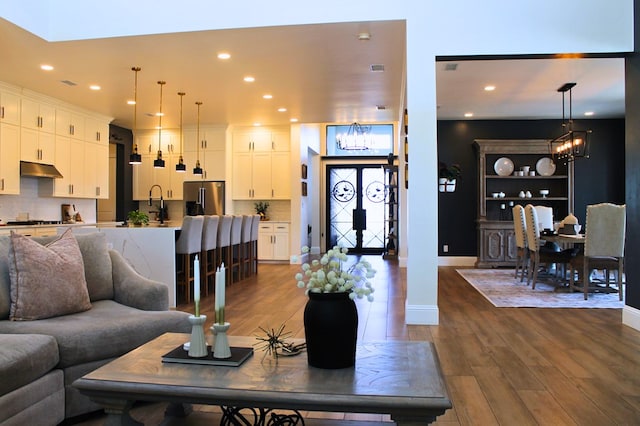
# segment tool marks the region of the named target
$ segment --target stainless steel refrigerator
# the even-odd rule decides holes
[[[183,198],[185,202],[184,211],[184,215],[223,215],[225,212],[225,185],[224,181],[194,181],[192,182],[184,182],[184,187]]]

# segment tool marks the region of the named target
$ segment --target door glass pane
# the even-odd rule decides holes
[[[357,247],[356,233],[353,229],[353,211],[357,205],[357,168],[330,168],[328,181],[329,219],[328,242],[330,247],[337,245],[344,247],[351,248]]]
[[[387,192],[387,188],[384,184],[384,170],[380,167],[374,168],[362,168],[362,207],[366,212],[366,228],[363,232],[362,244],[362,248],[384,248],[384,222],[385,214],[384,209]]]

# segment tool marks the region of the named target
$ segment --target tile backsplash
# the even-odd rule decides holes
[[[0,218],[4,224],[9,221],[15,221],[18,216],[23,213],[28,213],[31,220],[38,220],[57,221],[61,220],[61,204],[68,204],[75,205],[76,209],[82,217],[84,222],[91,223],[95,223],[96,219],[96,200],[92,199],[59,198],[47,197],[40,197],[38,191],[40,178],[30,177],[21,177],[20,182],[20,195],[0,195]]]

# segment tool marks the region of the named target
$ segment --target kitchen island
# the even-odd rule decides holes
[[[99,223],[92,226],[73,226],[73,233],[101,232],[105,234],[109,247],[119,252],[141,276],[164,283],[169,287],[169,298],[170,308],[175,308],[177,299],[175,247],[176,235],[180,228],[175,226],[162,227],[158,226],[130,227],[117,226],[112,223],[104,224]],[[60,231],[65,230],[61,227]]]

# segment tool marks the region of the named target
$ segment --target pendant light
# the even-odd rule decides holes
[[[133,128],[132,132],[133,140],[133,150],[130,155],[129,164],[133,165],[137,165],[141,164],[141,156],[138,152],[137,143],[135,142],[137,126],[137,94],[138,76],[138,72],[142,69],[139,67],[132,67],[131,70],[135,72],[134,89],[134,98],[133,103],[134,107]]]
[[[200,167],[199,156],[200,136],[199,138],[200,122],[200,107],[202,104],[202,102],[198,101],[195,103],[197,106],[197,139],[196,137],[197,145],[197,156],[196,165],[193,169],[193,174],[196,175],[202,176],[203,174],[203,169]]]
[[[562,160],[566,163],[573,161],[579,158],[589,158],[589,137],[592,131],[590,130],[576,130],[573,128],[572,105],[572,89],[576,86],[576,82],[568,82],[556,90],[562,94],[562,128],[564,132],[562,135],[550,141],[550,149],[553,159]],[[568,120],[565,122],[565,93],[568,92],[569,98],[569,113]]]
[[[180,97],[180,155],[178,164],[174,167],[176,168],[176,172],[180,173],[184,173],[186,170],[186,166],[184,163],[182,154],[183,152],[183,97],[185,94],[185,92],[177,92]]]
[[[162,93],[163,85],[167,83],[164,81],[159,81],[157,82],[160,87],[160,106],[158,114],[159,119],[158,130],[158,148],[157,157],[154,161],[154,168],[165,168],[165,162],[162,158],[161,144],[162,122],[162,115],[163,117],[162,108]]]

